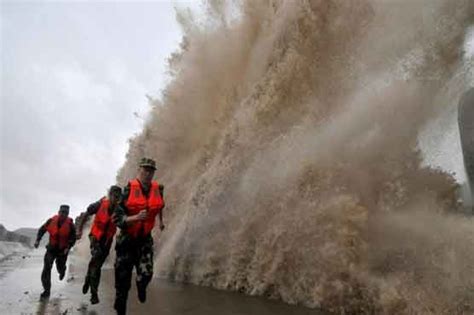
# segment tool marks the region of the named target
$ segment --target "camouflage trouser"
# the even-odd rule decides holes
[[[104,263],[110,252],[111,242],[107,243],[99,242],[93,235],[89,236],[90,240],[91,259],[89,263],[87,272],[86,279],[89,283],[92,294],[97,294],[100,281],[101,273],[101,269]]]
[[[153,240],[150,234],[148,236],[139,240],[130,239],[128,236],[121,233],[117,238],[116,243],[115,279],[116,297],[116,305],[120,304],[125,307],[128,295],[128,292],[131,286],[133,266],[136,270],[136,286],[145,289],[147,287],[152,278],[153,272]]]
[[[44,264],[41,279],[42,284],[45,291],[50,291],[51,285],[51,271],[54,261],[56,261],[56,266],[58,273],[65,273],[66,267],[67,255],[64,255],[62,251],[52,248],[47,248],[46,252],[44,256]]]

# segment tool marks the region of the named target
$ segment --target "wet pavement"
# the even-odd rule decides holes
[[[50,299],[45,302],[39,302],[39,296],[42,291],[40,279],[44,250],[34,250],[27,254],[16,255],[0,263],[0,314],[49,314],[53,315],[86,314],[90,315],[109,314],[115,314],[112,307],[114,294],[113,279],[113,270],[110,262],[103,270],[103,278],[99,291],[100,303],[92,306],[89,301],[89,295],[82,295],[81,288],[87,263],[85,259],[71,255],[68,264],[68,271],[65,279],[60,282],[56,270],[52,270],[52,286]],[[304,315],[319,315],[323,313],[301,307],[292,306],[276,301],[271,301],[257,297],[249,297],[238,293],[221,291],[192,285],[173,283],[163,279],[154,279],[150,285],[148,292],[148,301],[144,304],[140,304],[136,297],[136,292],[133,284],[129,297],[128,314],[193,315],[207,315],[211,314],[222,315],[281,315],[285,314]]]

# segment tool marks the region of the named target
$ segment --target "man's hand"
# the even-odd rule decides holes
[[[142,221],[146,220],[148,216],[147,211],[148,210],[141,210],[136,216],[136,220],[138,221]]]
[[[147,211],[147,210],[143,209],[145,210],[141,210],[138,214],[127,217],[126,221],[130,223],[132,223],[138,221],[142,221],[146,220],[148,216]]]
[[[36,240],[34,244],[34,248],[38,248],[39,246],[40,241],[38,240]]]

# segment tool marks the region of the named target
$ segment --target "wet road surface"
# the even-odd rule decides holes
[[[86,314],[91,315],[114,314],[113,307],[114,290],[113,285],[113,270],[111,264],[104,266],[102,275],[103,279],[99,291],[100,303],[92,306],[89,301],[89,295],[82,295],[81,288],[87,263],[85,259],[73,256],[69,257],[67,274],[64,280],[60,282],[56,270],[52,270],[52,286],[50,299],[45,302],[39,302],[39,296],[42,291],[40,280],[44,250],[33,250],[29,254],[18,255],[0,263],[0,314],[49,314],[53,315]],[[150,285],[148,292],[148,301],[144,304],[140,304],[136,297],[136,292],[133,284],[129,297],[128,314],[193,315],[281,315],[285,314],[304,315],[323,315],[317,311],[256,297],[249,297],[238,293],[221,291],[202,287],[174,283],[161,279],[154,279]]]

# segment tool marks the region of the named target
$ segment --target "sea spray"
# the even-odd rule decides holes
[[[274,1],[210,2],[205,19],[194,18],[190,12],[177,12],[185,34],[181,47],[170,59],[171,80],[160,100],[156,100],[142,132],[131,140],[126,163],[117,176],[122,185],[136,174],[138,158],[148,156],[158,160],[157,178],[165,185],[165,219],[167,226],[157,242],[155,273],[177,280],[270,297],[345,314],[375,313],[380,314],[420,313],[457,314],[474,312],[474,253],[471,249],[474,239],[471,219],[457,214],[456,183],[451,174],[425,166],[418,145],[419,133],[448,105],[445,100],[459,97],[465,87],[461,49],[467,27],[473,22],[474,1]]]

